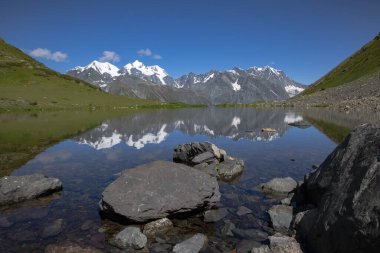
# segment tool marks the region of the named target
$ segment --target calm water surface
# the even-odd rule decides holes
[[[245,164],[244,173],[232,183],[219,182],[222,197],[220,206],[228,207],[230,212],[226,218],[242,229],[258,229],[270,233],[266,211],[275,201],[265,197],[258,189],[258,185],[275,177],[290,176],[297,180],[302,180],[304,175],[309,172],[313,164],[320,164],[329,153],[335,148],[336,144],[313,126],[305,129],[290,127],[288,123],[301,120],[303,116],[295,112],[279,110],[258,110],[251,108],[238,108],[224,109],[209,108],[201,109],[161,110],[134,114],[105,121],[91,130],[69,139],[64,140],[50,147],[19,168],[12,171],[11,175],[21,175],[35,173],[41,173],[61,179],[64,188],[61,193],[48,197],[14,206],[4,208],[0,210],[0,252],[43,252],[46,245],[70,241],[85,246],[91,246],[107,252],[119,252],[107,244],[107,240],[115,233],[121,230],[123,226],[100,217],[97,206],[102,192],[108,184],[115,180],[121,171],[142,164],[157,160],[171,160],[174,147],[183,143],[199,141],[209,141],[226,150],[228,154],[244,160]],[[186,220],[175,220],[176,230],[164,240],[163,248],[182,240],[197,232],[206,233],[209,238],[208,252],[232,250],[250,238],[242,236],[230,236],[223,234],[222,229],[225,224],[223,220],[213,224],[204,224],[200,218],[193,217]],[[42,230],[57,221],[58,218],[64,220],[61,232],[54,236],[47,237]],[[237,209],[242,206],[251,209],[254,213],[242,216],[236,214]],[[261,132],[261,128],[276,128],[277,134],[270,134]],[[151,248],[159,248],[159,243],[149,241]]]

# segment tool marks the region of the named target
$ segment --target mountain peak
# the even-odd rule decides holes
[[[90,69],[92,69],[96,71],[100,74],[102,74],[107,73],[113,77],[117,76],[119,75],[118,70],[119,72],[119,68],[112,64],[108,62],[102,62],[95,60],[93,61],[84,67],[80,66],[75,67],[73,70],[77,70],[82,71]]]
[[[141,62],[137,60],[134,61],[134,62],[126,64],[123,68],[124,69],[129,73],[127,74],[132,74],[137,71],[146,76],[155,76],[159,79],[162,84],[166,85],[164,78],[168,76],[167,72],[164,69],[157,65],[150,66],[146,66]]]

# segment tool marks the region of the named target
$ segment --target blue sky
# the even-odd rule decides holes
[[[224,70],[235,66],[243,68],[254,66],[270,65],[283,70],[291,77],[297,81],[308,84],[316,80],[375,36],[380,30],[380,0],[331,0],[327,1],[283,0],[262,1],[236,0],[227,1],[219,0],[183,0],[95,1],[17,0],[8,1],[2,0],[0,4],[0,36],[15,46],[29,52],[41,48],[33,53],[46,58],[36,58],[51,68],[63,72],[77,65],[87,65],[90,61],[103,57],[119,67],[137,59],[148,65],[158,64],[167,70],[172,76],[177,77],[188,72],[203,73],[211,69]],[[103,51],[109,51],[105,56]]]

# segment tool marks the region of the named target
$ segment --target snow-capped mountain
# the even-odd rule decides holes
[[[68,71],[67,74],[74,77],[87,81],[99,87],[104,88],[118,76],[120,75],[119,68],[112,64],[107,62],[101,62],[94,60],[89,64],[83,67],[78,66]]]
[[[293,96],[304,90],[305,86],[292,80],[282,71],[269,66],[261,67],[251,67],[247,69],[234,68],[229,70],[223,71],[212,70],[203,74],[199,74],[191,73],[184,75],[177,79],[172,78],[164,69],[157,65],[151,66],[147,66],[137,60],[127,64],[120,69],[110,63],[94,61],[84,67],[76,67],[68,72],[67,74],[87,81],[103,89],[104,91],[119,95],[170,102],[219,104],[228,103],[251,103],[258,100],[283,100]]]
[[[137,60],[132,63],[128,63],[122,68],[120,72],[121,74],[125,73],[136,76],[148,81],[158,84],[165,85],[176,86],[176,83],[174,79],[170,76],[168,74],[164,69],[157,65],[151,66],[146,66],[141,62]]]

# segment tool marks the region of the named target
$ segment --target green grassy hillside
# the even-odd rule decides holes
[[[140,106],[141,107],[175,107],[181,105],[176,105],[138,99],[133,99],[123,96],[116,96],[105,93],[85,82],[54,71],[46,67],[41,63],[28,56],[20,50],[8,44],[3,40],[0,39],[0,111],[31,110],[81,109],[92,108],[124,108]]]
[[[307,89],[298,96],[310,94],[327,89],[342,85],[355,80],[359,78],[373,73],[380,70],[380,33],[371,41],[361,48],[361,49],[345,60],[327,74],[313,84]]]

